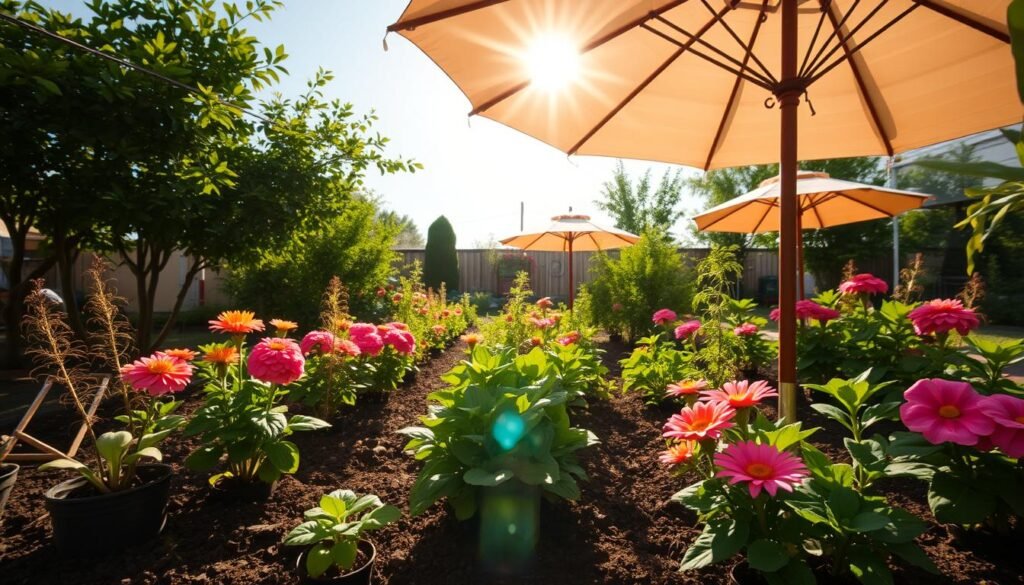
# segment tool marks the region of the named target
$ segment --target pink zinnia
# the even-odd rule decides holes
[[[674,466],[684,464],[691,460],[695,453],[697,446],[696,441],[681,441],[670,446],[664,451],[659,454],[659,461],[664,464]]]
[[[336,344],[336,340],[334,335],[327,331],[318,330],[309,332],[305,335],[300,343],[300,348],[303,354],[307,355],[313,351],[316,351],[321,354],[327,354],[332,352]]]
[[[352,357],[358,357],[361,353],[360,347],[350,340],[345,339],[337,340],[336,347],[338,353]]]
[[[696,395],[708,387],[708,383],[704,380],[684,380],[677,383],[669,384],[666,389],[666,394],[670,396],[680,397]]]
[[[415,338],[410,332],[397,329],[391,329],[385,332],[381,338],[384,343],[393,348],[399,353],[404,355],[408,355],[413,353],[415,349]]]
[[[431,329],[435,336],[439,336],[443,334],[446,330],[446,326],[439,324],[438,325],[434,325]]]
[[[409,331],[409,327],[406,323],[400,322],[391,322],[387,324],[390,328],[406,331]]]
[[[996,428],[990,437],[992,443],[1007,455],[1014,458],[1024,457],[1024,400],[1008,395],[994,395],[982,400],[980,410],[993,420]]]
[[[535,327],[541,329],[546,329],[551,327],[555,325],[555,320],[550,318],[540,318],[532,317],[529,322]]]
[[[776,390],[766,382],[762,380],[751,384],[745,380],[724,383],[720,390],[706,390],[701,392],[702,400],[712,402],[720,401],[728,404],[735,409],[750,407],[757,405],[766,398],[779,396]]]
[[[909,430],[921,433],[929,442],[936,444],[948,442],[969,446],[977,445],[979,437],[991,435],[995,429],[995,423],[982,409],[983,398],[968,383],[938,379],[922,379],[914,383],[904,394],[905,402],[900,408],[900,418]]]
[[[563,346],[568,346],[574,344],[578,342],[580,338],[580,334],[576,331],[572,331],[557,340],[558,343]]]
[[[839,311],[823,306],[810,300],[801,300],[796,302],[795,309],[796,315],[798,319],[805,321],[812,319],[819,321],[824,324],[831,320],[838,318],[841,315]],[[781,310],[778,308],[773,308],[768,317],[774,321],[779,321],[781,317]]]
[[[868,273],[856,274],[848,280],[839,285],[838,290],[843,294],[884,294],[888,292],[888,284],[883,280]]]
[[[349,336],[352,338],[368,335],[377,335],[377,328],[375,325],[368,323],[355,323],[349,326]]]
[[[918,335],[927,335],[947,333],[952,330],[956,330],[960,335],[966,335],[972,330],[979,326],[979,319],[973,310],[964,307],[960,300],[952,299],[936,299],[927,302],[911,311],[908,315],[913,324],[915,331]]]
[[[714,458],[715,465],[721,468],[715,476],[729,478],[730,485],[748,481],[748,487],[751,497],[758,498],[763,488],[770,496],[775,496],[779,488],[789,492],[809,474],[801,459],[790,453],[779,451],[775,446],[758,444],[752,441],[744,441],[728,445],[723,452],[716,454]]]
[[[660,309],[653,314],[652,321],[657,325],[663,325],[667,323],[674,322],[677,318],[677,314],[673,311],[669,309]]]
[[[266,382],[283,385],[290,384],[302,376],[305,362],[300,345],[293,340],[288,338],[265,338],[253,347],[247,362],[249,374],[256,379]]]
[[[680,340],[688,338],[698,332],[702,323],[698,320],[690,320],[681,324],[675,328],[674,333],[676,339]]]
[[[191,379],[193,368],[183,359],[159,351],[150,356],[143,357],[136,361],[123,367],[120,371],[122,378],[135,390],[144,391],[153,396],[161,396],[166,394],[179,392],[187,386]]]
[[[548,309],[553,307],[554,305],[550,297],[543,297],[536,302],[537,306],[542,309]]]
[[[733,331],[735,335],[740,336],[753,336],[757,334],[759,330],[757,326],[751,323],[743,323],[735,327]]]
[[[735,411],[727,403],[721,402],[710,403],[706,402],[683,408],[678,414],[672,415],[663,427],[663,436],[667,438],[676,438],[686,440],[718,439],[724,430],[734,426],[731,420],[735,415]]]

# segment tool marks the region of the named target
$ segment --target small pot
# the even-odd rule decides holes
[[[215,499],[222,500],[253,502],[262,502],[270,499],[275,492],[278,484],[277,480],[269,484],[262,481],[240,481],[233,477],[222,478],[213,485],[211,497]]]
[[[20,468],[17,464],[9,463],[0,464],[0,520],[2,520],[4,509],[9,496],[16,482],[18,473]]]
[[[366,540],[359,540],[357,547],[368,560],[361,566],[349,572],[340,575],[332,574],[333,567],[324,574],[318,577],[309,576],[306,569],[306,560],[309,548],[304,549],[298,558],[296,568],[303,583],[310,584],[366,585],[370,585],[372,581],[373,569],[376,557],[376,551],[374,545]]]
[[[170,483],[172,469],[170,465],[156,463],[137,466],[136,473],[142,484],[122,491],[105,494],[97,493],[84,477],[67,480],[48,490],[45,495],[45,504],[51,518],[54,543],[61,554],[74,556],[95,555],[117,551],[155,539],[161,532],[166,522]]]
[[[761,575],[751,569],[745,560],[734,565],[729,572],[729,581],[731,585],[762,585],[766,582]]]

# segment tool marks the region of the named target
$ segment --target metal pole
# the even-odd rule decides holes
[[[780,309],[779,330],[779,417],[790,422],[797,421],[796,404],[797,391],[796,380],[796,317],[795,313],[796,295],[798,211],[796,196],[797,154],[798,128],[797,110],[803,87],[802,80],[797,78],[797,68],[798,0],[782,0],[781,84],[775,91],[781,114],[780,151],[780,227],[779,305]]]
[[[524,222],[525,206],[525,202],[521,201],[520,208],[520,233],[524,232]]]
[[[899,283],[901,263],[899,247],[899,221],[898,216],[893,215],[892,220],[893,254],[893,267],[892,286],[891,290],[894,292]],[[897,184],[895,167],[897,162],[895,157],[890,156],[888,160],[887,187],[895,189]]]

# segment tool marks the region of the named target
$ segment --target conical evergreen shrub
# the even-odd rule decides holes
[[[456,237],[450,222],[442,215],[429,226],[427,237],[423,275],[425,285],[435,290],[439,290],[442,282],[446,285],[448,291],[459,290],[459,268],[456,250]]]

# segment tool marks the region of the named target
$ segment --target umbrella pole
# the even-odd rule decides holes
[[[798,289],[799,299],[802,300],[806,298],[805,291],[805,267],[804,262],[802,214],[802,212],[798,215],[797,234],[796,232],[797,246],[798,280]]]
[[[569,289],[568,295],[569,299],[569,303],[568,305],[571,312],[573,308],[574,296],[573,257],[573,237],[571,234],[568,240],[568,267]]]
[[[797,16],[798,0],[782,0],[782,48],[781,84],[775,91],[781,114],[780,151],[780,233],[779,300],[780,313],[779,326],[779,417],[790,422],[796,422],[796,317],[795,313],[797,260],[798,214],[796,195],[797,153],[797,110],[803,87],[802,80],[797,78],[797,39],[798,29]]]

